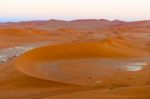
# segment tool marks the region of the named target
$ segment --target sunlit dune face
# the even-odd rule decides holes
[[[89,86],[98,85],[102,82],[106,80],[104,76],[108,76],[108,77],[117,72],[120,72],[120,70],[124,72],[128,72],[129,71],[125,69],[122,67],[126,67],[126,59],[129,59],[143,57],[144,53],[139,52],[141,51],[136,50],[133,48],[126,45],[121,45],[124,41],[117,39],[109,40],[108,40],[93,42],[80,43],[64,44],[49,46],[38,48],[34,50],[28,52],[24,54],[16,60],[16,65],[18,69],[22,72],[26,74],[34,77],[43,79],[56,81],[74,84],[81,85],[85,85]],[[118,59],[125,59],[125,62],[121,60]]]

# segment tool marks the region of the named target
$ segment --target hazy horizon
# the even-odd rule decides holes
[[[0,22],[15,22],[22,21],[41,20],[47,20],[51,19],[66,20],[86,19],[103,19],[114,20],[116,19],[126,21],[130,21],[149,20],[150,18],[150,12],[149,14],[150,6],[150,0],[77,0],[73,1],[69,0],[5,0],[1,0],[0,3]]]
[[[16,19],[16,18],[13,19],[9,18],[11,19],[7,18],[9,19],[0,18],[0,23],[4,23],[13,22],[22,22],[35,21],[42,21],[55,20],[69,21],[80,20],[88,20],[86,19],[88,18],[81,18],[75,19],[62,19],[60,18],[61,19],[55,18],[41,19],[40,18],[38,19],[32,19],[28,18],[24,19],[25,18],[20,18]],[[117,20],[126,22],[130,22],[143,21],[150,21],[150,20],[146,19],[136,20],[127,20],[115,19],[111,19],[101,18],[97,19],[99,18],[96,19],[96,17],[95,20],[97,20],[104,19],[109,21],[113,21]],[[95,19],[94,18],[89,18],[88,19],[93,19]]]

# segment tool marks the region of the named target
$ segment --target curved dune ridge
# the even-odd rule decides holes
[[[117,38],[118,39],[114,38],[112,39],[108,39],[100,41],[90,42],[79,43],[63,44],[47,46],[38,48],[30,51],[22,55],[16,59],[16,63],[15,64],[18,69],[19,70],[25,74],[29,75],[30,76],[42,79],[50,80],[67,83],[81,85],[86,85],[88,86],[99,85],[103,84],[103,82],[107,83],[107,80],[109,83],[109,79],[113,79],[111,75],[117,73],[121,71],[124,71],[123,67],[116,67],[122,65],[122,63],[118,64],[116,60],[125,60],[133,58],[138,58],[144,56],[144,53],[141,52],[121,39]],[[109,63],[110,59],[112,61]],[[108,60],[108,65],[107,63]]]

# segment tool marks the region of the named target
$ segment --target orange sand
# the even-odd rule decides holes
[[[0,65],[0,99],[150,99],[150,67],[149,69],[150,63],[148,62],[140,71],[128,71],[124,67],[122,68],[105,63],[104,64],[109,66],[100,65],[104,62],[96,63],[97,59],[102,58],[107,60],[108,59],[118,60],[118,62],[115,61],[114,65],[118,64],[120,60],[128,59],[127,60],[139,58],[146,56],[147,61],[150,52],[150,48],[149,44],[150,40],[148,34],[150,32],[149,25],[149,21],[136,22],[132,22],[128,23],[120,21],[96,20],[80,20],[69,22],[62,21],[56,20],[50,20],[46,22],[28,22],[10,23],[2,25],[0,23],[0,48],[2,49],[10,47],[33,43],[36,42],[51,41],[63,44],[41,47],[30,51],[22,55],[15,60],[11,60],[8,62]],[[59,79],[59,72],[53,72],[52,66],[56,65],[59,64],[60,68],[66,76],[64,78],[63,74]],[[49,70],[52,75],[43,75],[44,73],[48,73]],[[40,73],[36,70],[38,65]],[[66,79],[70,76],[73,79]],[[64,44],[66,42],[70,43]]]
[[[101,87],[101,79],[105,80],[105,76],[107,76],[107,78],[112,79],[114,78],[112,77],[108,77],[113,75],[113,73],[115,73],[118,68],[116,68],[116,70],[112,69],[116,67],[108,67],[102,64],[94,63],[92,61],[88,63],[89,60],[85,60],[85,62],[84,63],[82,59],[90,59],[94,61],[94,59],[99,58],[107,60],[108,59],[106,62],[110,62],[108,58],[112,58],[116,60],[117,57],[119,63],[119,58],[131,58],[142,57],[143,53],[131,47],[126,45],[127,44],[121,45],[124,41],[117,39],[118,40],[114,39],[108,40],[110,39],[106,40],[105,40],[97,42],[77,43],[70,44],[52,45],[35,49],[24,54],[16,60],[16,65],[19,70],[24,73],[31,76],[43,79],[74,84],[81,85],[100,85]],[[60,67],[56,67],[59,66],[59,59],[60,61],[71,60],[79,60],[76,62],[77,61],[66,62],[60,63]],[[49,66],[48,64],[47,66],[41,65],[46,63],[49,62]],[[53,64],[53,60],[55,62],[51,67],[51,63]],[[60,70],[58,73],[56,69]],[[86,73],[85,71],[89,72],[91,73]]]

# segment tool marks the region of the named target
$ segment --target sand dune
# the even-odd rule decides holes
[[[94,42],[77,43],[53,45],[39,48],[32,50],[20,56],[16,61],[16,65],[19,70],[27,75],[43,79],[56,81],[74,84],[81,85],[101,85],[102,80],[101,82],[100,78],[104,78],[104,74],[108,78],[114,73],[118,72],[122,72],[120,70],[118,71],[119,66],[116,65],[121,65],[126,66],[127,63],[130,64],[131,58],[135,58],[144,57],[144,53],[143,53],[138,50],[137,50],[131,46],[127,45],[127,43],[123,42],[123,40],[116,38],[112,38],[114,39],[108,39],[100,41]],[[127,62],[123,62],[119,64],[115,64],[123,60],[118,60],[121,59],[128,59],[129,57],[129,63]],[[106,64],[104,64],[110,61],[112,65]],[[115,60],[109,60],[113,58]]]
[[[64,21],[60,20],[38,21],[23,22],[9,23],[0,23],[0,59],[8,59],[7,61],[0,65],[0,99],[149,99],[150,97],[150,66],[150,59],[149,55],[150,51],[150,37],[149,39],[150,31],[149,27],[150,25],[150,21],[125,22],[117,20],[112,21],[101,19],[102,20],[97,20],[85,19],[87,20]],[[41,47],[35,46],[35,42],[40,43],[44,42],[48,42],[48,46]],[[25,53],[24,52],[36,47],[40,47]],[[31,45],[29,49],[27,45]],[[24,55],[21,55],[23,50]]]

